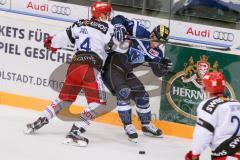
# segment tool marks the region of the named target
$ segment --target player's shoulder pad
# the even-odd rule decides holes
[[[206,101],[203,105],[202,110],[210,114],[213,114],[217,107],[222,104],[229,102],[237,102],[236,100],[222,96],[221,97],[217,97]]]
[[[79,27],[84,26],[88,26],[96,29],[100,31],[105,34],[106,34],[109,28],[108,24],[104,22],[92,20],[86,19],[81,19],[79,20],[74,23],[73,23],[72,27],[76,26]]]
[[[117,24],[121,24],[126,28],[128,32],[132,32],[133,27],[134,23],[134,21],[127,18],[121,15],[118,15],[114,17],[111,21],[111,22],[113,26]]]
[[[126,17],[125,19],[125,17],[121,15],[118,15],[114,17],[111,21],[112,25],[119,24],[119,23],[124,25],[124,24],[127,19]]]
[[[127,18],[122,15],[116,15],[115,18],[114,16],[112,20],[119,19],[125,19]]]
[[[79,20],[74,22],[72,25],[72,27],[76,26],[79,27],[83,25],[85,21],[86,22],[90,20],[84,19],[79,19]]]
[[[108,32],[109,27],[108,23],[104,22],[91,20],[88,24],[87,22],[87,26],[94,28],[100,31],[105,34]]]

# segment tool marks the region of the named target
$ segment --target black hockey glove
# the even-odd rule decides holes
[[[168,71],[172,68],[173,64],[171,60],[167,57],[163,57],[160,61],[159,63],[159,67],[164,69]]]
[[[121,24],[115,24],[114,27],[114,36],[117,40],[121,42],[125,40],[125,37],[127,32],[125,27]]]
[[[149,63],[150,66],[153,72],[156,76],[161,77],[167,74],[172,67],[172,65],[173,65],[171,60],[167,57],[165,57],[161,59],[159,63]]]

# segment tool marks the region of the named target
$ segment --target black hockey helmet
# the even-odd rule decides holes
[[[156,26],[153,30],[152,33],[154,33],[157,38],[159,41],[159,42],[164,43],[166,43],[168,40],[168,36],[169,38],[170,31],[169,27],[168,27],[164,25],[160,25]]]

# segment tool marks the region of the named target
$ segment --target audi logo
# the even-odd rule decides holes
[[[133,18],[133,20],[135,20],[139,22],[139,23],[144,25],[146,27],[144,28],[148,28],[147,29],[151,27],[151,23],[150,20],[141,19]]]
[[[214,31],[213,36],[214,39],[219,40],[232,42],[234,39],[234,35],[235,34],[221,31]]]
[[[1,5],[5,5],[7,2],[7,0],[0,0],[0,3]]]
[[[54,5],[51,7],[51,12],[55,14],[57,14],[69,16],[71,13],[71,9],[68,7]]]

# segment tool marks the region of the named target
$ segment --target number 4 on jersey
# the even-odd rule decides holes
[[[91,50],[90,45],[90,38],[89,37],[85,39],[80,46],[81,49],[87,51],[87,52]]]

